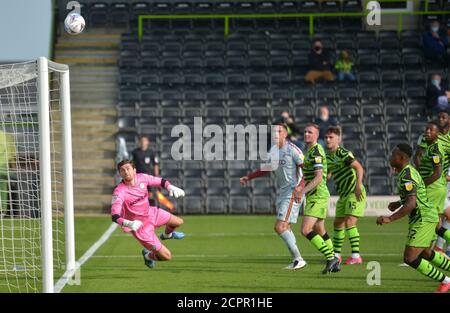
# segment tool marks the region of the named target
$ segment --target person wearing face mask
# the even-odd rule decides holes
[[[448,57],[446,51],[448,44],[448,38],[446,32],[440,28],[440,22],[436,20],[431,22],[430,31],[426,32],[423,36],[423,44],[424,54],[427,59],[433,62],[444,64],[448,64]]]
[[[305,81],[310,83],[315,84],[318,79],[323,79],[327,81],[334,81],[334,76],[332,72],[332,60],[329,53],[324,49],[321,40],[315,40],[312,47],[312,51],[310,52],[308,60],[310,68],[305,77]]]
[[[434,74],[431,78],[431,82],[427,88],[426,107],[427,114],[436,113],[445,110],[449,110],[450,106],[448,102],[450,97],[450,91],[446,91],[443,87],[441,83],[442,80],[440,74]]]

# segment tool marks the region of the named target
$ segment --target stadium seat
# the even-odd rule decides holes
[[[391,87],[402,88],[403,86],[403,78],[401,74],[397,71],[392,71],[388,70],[390,71],[383,71],[381,74],[381,83],[382,87]]]
[[[97,2],[91,4],[89,10],[89,22],[91,26],[101,26],[99,27],[106,26],[109,22],[110,11],[109,4],[106,2]]]
[[[206,213],[211,214],[221,214],[228,213],[228,202],[226,197],[222,196],[208,196],[206,199]]]
[[[252,206],[252,213],[261,214],[269,214],[274,212],[274,208],[273,201],[270,196],[255,196],[253,197]]]
[[[319,11],[320,10],[320,6],[318,1],[303,1],[301,2],[300,3],[300,11],[304,13],[314,13]]]
[[[347,1],[343,1],[342,3],[343,9],[342,7],[343,12],[361,12],[362,8],[362,5],[361,0],[345,0]]]
[[[250,213],[251,209],[250,201],[249,197],[242,197],[238,196],[232,197],[230,195],[229,202],[229,213],[234,214],[243,214]]]
[[[183,200],[183,213],[192,214],[200,214],[205,213],[203,197],[201,196],[195,196],[191,194],[193,193],[189,193],[188,189],[185,189],[186,193],[190,195],[189,197],[184,197]]]
[[[119,131],[125,131],[127,132],[132,131],[136,132],[136,119],[133,117],[119,117],[118,120],[118,125]]]
[[[399,123],[406,122],[407,114],[406,107],[400,104],[394,104],[396,105],[392,105],[386,106],[386,110],[385,119],[387,123],[392,123],[390,122]]]
[[[391,190],[390,183],[387,178],[386,176],[375,176],[369,178],[369,190],[370,194],[375,195],[382,195],[391,194]]]
[[[339,120],[340,123],[345,124],[348,122],[358,122],[361,120],[360,115],[359,108],[355,106],[350,106],[352,107],[340,107]]]
[[[408,130],[406,122],[402,123],[391,123],[387,125],[387,137],[389,141],[393,140],[398,141],[402,140],[406,142],[408,141],[409,133],[408,135]]]
[[[371,140],[377,140],[381,143],[385,138],[385,131],[383,126],[379,124],[366,124],[368,125],[364,125],[363,130],[364,128],[364,137],[366,141]]]
[[[231,108],[229,109],[227,123],[233,125],[240,124],[245,125],[246,123],[247,113],[247,109],[244,107],[240,107],[242,108]]]
[[[293,113],[300,127],[316,118],[318,105],[328,104],[344,128],[344,143],[350,143],[364,164],[370,164],[378,151],[367,150],[367,144],[384,142],[383,153],[400,139],[416,136],[412,128],[423,127],[426,117],[422,114],[425,101],[426,74],[437,69],[429,65],[423,66],[420,31],[403,31],[398,37],[396,32],[387,31],[373,32],[364,31],[361,17],[314,17],[315,37],[321,39],[326,47],[338,52],[344,49],[349,50],[355,63],[356,83],[342,82],[306,86],[304,76],[308,68],[308,57],[311,47],[306,18],[230,19],[231,33],[224,39],[223,33],[223,19],[211,19],[164,21],[154,24],[146,20],[144,24],[155,28],[145,29],[143,39],[139,44],[135,34],[123,34],[121,42],[118,110],[123,118],[139,117],[136,130],[147,130],[156,136],[155,141],[165,150],[174,139],[160,124],[171,125],[182,122],[192,127],[195,116],[203,117],[203,121],[224,124],[268,123],[278,118],[283,109]],[[132,3],[120,0],[114,3],[124,3],[130,6],[130,21],[136,21],[137,16],[144,13],[171,14],[199,13],[286,12],[307,12],[314,9],[323,12],[361,12],[363,1],[285,1],[261,0],[257,2],[242,1],[198,2],[184,1],[148,3]],[[252,196],[249,205],[255,213],[272,211],[273,196],[266,200],[269,205],[258,212],[254,202],[265,196],[272,186],[247,189]],[[217,207],[209,208],[213,202],[203,203],[208,211],[222,213],[233,210],[226,188],[223,194],[217,195]],[[230,179],[237,180],[249,168],[218,169],[220,179],[228,184]],[[213,171],[205,170],[201,175],[214,175]],[[115,6],[110,4],[109,12],[113,12]],[[444,75],[448,70],[440,68]]]
[[[113,3],[111,6],[111,11],[110,15],[111,21],[111,25],[114,27],[127,27],[129,24],[129,10],[128,3],[124,2],[120,2],[118,3]]]
[[[382,70],[399,70],[401,66],[401,59],[400,55],[396,52],[387,50],[387,51],[380,50],[380,56],[379,54],[380,68]]]

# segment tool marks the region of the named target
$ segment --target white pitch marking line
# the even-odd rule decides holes
[[[193,254],[184,254],[179,255],[174,255],[174,258],[227,258],[234,257],[237,255],[217,255],[211,254],[213,255],[197,254],[199,255]],[[91,257],[93,258],[142,258],[142,255],[134,255],[97,255]],[[263,255],[250,255],[252,256],[241,255],[241,257],[248,258],[274,257],[286,257],[286,254],[265,254]],[[403,253],[367,253],[362,256],[374,257],[383,256],[401,256]],[[308,257],[312,257],[321,256],[321,254],[302,254],[302,256]]]
[[[119,226],[115,223],[112,223],[102,236],[92,245],[76,263],[75,269],[66,271],[56,284],[54,288],[54,293],[60,293],[65,286],[69,280],[80,267],[91,258],[98,249],[108,240],[111,235],[116,229]]]
[[[265,233],[199,233],[193,234],[185,233],[186,238],[187,237],[224,237],[247,236],[278,236],[277,234],[269,232]],[[408,234],[406,233],[398,233],[392,232],[388,233],[384,232],[378,233],[379,232],[374,232],[372,233],[362,233],[359,235],[364,236],[393,236],[398,235],[405,236]],[[119,234],[112,235],[112,237],[129,237],[129,234],[123,233]]]

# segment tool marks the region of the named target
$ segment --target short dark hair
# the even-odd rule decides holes
[[[447,113],[445,114],[450,115],[450,110],[448,109],[441,109],[438,113],[438,115],[442,113]]]
[[[145,138],[150,141],[150,139],[148,135],[144,134],[140,134],[138,137],[139,140],[143,139],[144,138]]]
[[[329,126],[326,132],[326,134],[331,134],[329,133],[336,134],[337,136],[341,136],[342,132],[342,130],[340,126]]]
[[[430,125],[434,125],[440,130],[441,127],[440,126],[438,122],[439,121],[433,120],[430,121],[429,122],[428,120],[427,125],[432,124]]]
[[[124,159],[118,163],[117,166],[117,170],[120,171],[120,169],[123,165],[128,164],[129,164],[134,168],[136,168],[135,162],[132,160],[126,159]]]
[[[401,144],[397,144],[396,148],[401,152],[408,156],[408,158],[411,158],[413,153],[412,148],[408,143],[399,143]]]
[[[282,126],[288,133],[289,131],[289,129],[287,124],[286,123],[278,122],[280,123],[276,123],[275,126]]]
[[[308,127],[312,127],[316,128],[320,133],[320,128],[317,124],[313,123],[307,123],[305,127],[305,128]]]

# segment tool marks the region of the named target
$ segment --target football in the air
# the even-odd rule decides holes
[[[69,13],[65,19],[64,22],[64,27],[67,33],[74,35],[80,34],[84,29],[85,27],[85,21],[83,17],[79,14],[77,13]]]

